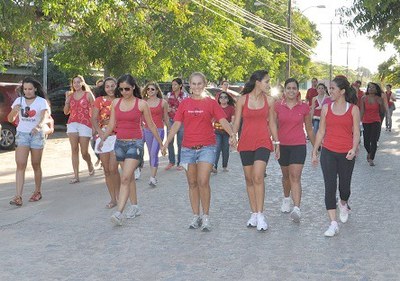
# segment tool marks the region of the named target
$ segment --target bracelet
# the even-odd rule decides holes
[[[280,143],[280,141],[273,141],[271,142],[275,145],[279,145]]]

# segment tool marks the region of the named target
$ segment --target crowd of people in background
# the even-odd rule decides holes
[[[312,162],[315,166],[320,162],[325,185],[325,204],[330,223],[323,235],[333,237],[340,231],[335,212],[338,207],[340,222],[345,223],[349,219],[350,208],[348,203],[351,192],[351,179],[362,136],[369,166],[374,166],[382,124],[384,119],[386,131],[392,132],[392,119],[396,98],[389,83],[384,92],[378,83],[368,82],[365,93],[360,89],[361,81],[349,82],[345,76],[337,76],[330,83],[328,87],[313,77],[311,86],[302,102],[297,79],[291,78],[286,80],[277,96],[270,96],[270,77],[267,70],[258,70],[251,75],[238,98],[230,93],[228,80],[221,81],[221,90],[213,99],[205,94],[207,80],[203,73],[195,72],[189,78],[190,94],[183,89],[183,79],[173,78],[171,90],[165,97],[157,82],[148,82],[142,90],[133,76],[127,73],[117,79],[110,77],[97,81],[95,91],[91,91],[82,76],[78,75],[71,79],[71,89],[65,95],[64,114],[69,115],[66,132],[70,141],[73,176],[69,184],[80,184],[79,153],[87,165],[89,177],[95,175],[95,165],[101,164],[110,200],[105,206],[109,209],[117,208],[110,218],[117,225],[122,225],[125,218],[132,219],[142,213],[138,203],[135,172],[143,166],[144,143],[148,148],[150,173],[149,186],[156,187],[158,183],[159,154],[168,155],[167,171],[175,168],[179,171],[185,171],[192,214],[189,228],[211,231],[210,206],[211,192],[209,175],[218,173],[219,158],[222,153],[222,171],[228,172],[230,149],[237,149],[240,155],[251,213],[246,225],[263,232],[269,228],[264,209],[265,205],[265,172],[272,152],[281,167],[283,195],[281,213],[290,213],[290,218],[296,223],[301,222],[302,173],[307,153],[307,141],[312,145]],[[16,194],[9,204],[23,206],[22,195],[28,157],[30,153],[36,188],[29,201],[34,202],[42,199],[41,185],[42,181],[41,159],[47,136],[54,131],[49,103],[41,84],[36,80],[27,76],[22,82],[20,97],[14,101],[8,120],[13,123],[18,117],[15,158],[16,164]],[[94,166],[89,151],[90,142],[98,160]],[[128,199],[131,204],[124,212]]]

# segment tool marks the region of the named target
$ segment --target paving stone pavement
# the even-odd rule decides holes
[[[323,233],[329,225],[324,203],[324,185],[320,167],[312,167],[308,156],[303,173],[302,219],[300,224],[293,223],[288,215],[280,212],[282,194],[280,170],[277,161],[271,158],[267,169],[265,211],[269,225],[268,231],[262,232],[246,228],[245,224],[250,214],[242,170],[238,153],[232,151],[229,163],[230,172],[211,176],[212,198],[210,216],[213,229],[208,233],[188,229],[191,213],[184,172],[164,170],[168,158],[161,158],[158,187],[152,188],[148,186],[149,171],[147,162],[138,185],[138,199],[143,211],[142,215],[117,228],[110,221],[111,211],[104,208],[109,199],[101,170],[96,170],[96,176],[90,177],[81,160],[81,184],[68,185],[72,172],[69,155],[69,144],[63,132],[58,132],[48,142],[43,158],[43,199],[35,203],[27,202],[34,187],[32,170],[28,167],[24,195],[24,205],[20,208],[11,207],[8,202],[15,192],[14,179],[15,172],[14,153],[0,151],[0,280],[358,280],[400,280],[400,207],[400,181],[400,131],[399,112],[395,111],[395,124],[393,132],[389,133],[383,130],[374,168],[367,165],[365,151],[362,147],[354,170],[350,203],[352,211],[349,221],[345,224],[340,223],[340,234],[332,238],[323,237]]]

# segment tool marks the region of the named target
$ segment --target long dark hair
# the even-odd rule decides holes
[[[140,88],[135,79],[131,74],[125,74],[121,76],[120,76],[117,81],[117,86],[115,92],[115,97],[120,97],[122,96],[119,90],[119,87],[121,83],[125,82],[132,86],[133,88],[133,96],[137,98],[142,99],[141,93],[140,92]]]
[[[345,92],[345,101],[353,104],[357,104],[358,99],[354,89],[355,88],[351,87],[350,83],[346,77],[341,75],[337,76],[331,81],[333,82],[337,85],[339,89],[343,90],[344,88]]]
[[[379,84],[373,82],[369,82],[366,90],[366,95],[370,94],[368,92],[368,90],[370,85],[373,84],[376,88],[376,95],[380,97],[382,96],[382,90]]]
[[[321,86],[324,88],[326,96],[327,95],[329,95],[327,86],[323,83],[318,83],[317,88]]]
[[[268,71],[266,70],[257,70],[251,75],[249,81],[245,83],[243,90],[241,92],[242,96],[243,95],[250,93],[255,87],[256,81],[261,81],[267,74],[268,76]]]
[[[116,84],[117,84],[117,80],[113,77],[108,77],[103,80],[102,79],[103,83],[98,89],[98,96],[96,97],[101,96],[107,96],[107,94],[105,90],[105,85],[107,81],[112,81]]]
[[[179,85],[180,85],[180,90],[182,90],[183,86],[183,80],[181,78],[177,77],[175,78],[171,81],[172,82],[170,83],[175,82]],[[171,88],[171,93],[172,91],[172,86]]]
[[[30,83],[36,88],[35,95],[45,99],[47,99],[46,93],[45,92],[40,82],[35,79],[32,77],[25,77],[22,81],[20,89],[20,96],[24,96],[23,89],[24,82],[25,83]]]
[[[232,96],[227,93],[228,92],[223,91],[219,94],[218,99],[218,103],[221,104],[220,99],[221,95],[223,94],[227,96],[228,98],[228,103],[226,104],[233,106],[235,106],[235,102],[236,103]]]

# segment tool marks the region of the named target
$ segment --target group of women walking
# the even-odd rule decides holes
[[[211,191],[210,184],[210,174],[217,171],[219,155],[222,150],[222,169],[228,171],[229,146],[237,148],[242,163],[250,208],[250,216],[245,225],[264,231],[268,229],[268,223],[264,213],[265,191],[264,174],[272,152],[281,166],[283,198],[280,211],[290,214],[291,219],[297,223],[301,221],[301,177],[306,157],[307,137],[313,146],[312,163],[317,165],[319,153],[325,185],[325,203],[330,222],[324,236],[335,236],[339,230],[336,218],[336,206],[338,206],[340,221],[344,223],[348,220],[351,179],[360,138],[360,119],[364,128],[364,141],[368,154],[368,160],[371,166],[375,157],[377,133],[380,122],[380,113],[384,109],[378,85],[370,83],[361,103],[361,115],[349,81],[343,76],[338,76],[331,82],[329,96],[325,84],[317,84],[318,95],[311,101],[311,107],[299,99],[299,82],[292,78],[285,81],[282,98],[276,100],[268,94],[270,86],[270,78],[267,71],[260,70],[253,73],[236,102],[225,90],[217,95],[217,102],[205,95],[206,77],[200,72],[193,73],[189,79],[191,94],[186,97],[182,90],[182,79],[174,79],[171,93],[164,100],[160,88],[156,82],[147,83],[142,92],[135,79],[129,73],[116,79],[109,77],[104,80],[97,98],[89,90],[82,76],[73,77],[70,91],[66,93],[64,113],[70,115],[67,126],[67,132],[71,147],[71,157],[74,174],[70,184],[79,184],[79,150],[88,167],[89,175],[93,175],[95,171],[88,150],[89,140],[94,135],[96,139],[95,152],[99,154],[110,198],[107,208],[118,207],[111,218],[115,224],[122,225],[124,218],[134,218],[142,213],[138,205],[134,172],[142,160],[144,141],[147,145],[150,158],[150,185],[157,186],[158,156],[160,149],[163,155],[170,151],[168,170],[175,165],[186,172],[189,196],[193,215],[188,228],[211,231],[210,208]],[[16,156],[17,168],[16,178],[17,194],[9,204],[22,206],[22,193],[27,157],[31,151],[35,177],[36,189],[30,201],[41,200],[41,175],[40,162],[45,140],[42,128],[50,109],[40,83],[28,77],[22,82],[21,97],[15,101],[9,117],[11,122],[19,115]],[[178,135],[179,149],[177,162],[172,147],[175,135]],[[339,202],[336,202],[336,188],[339,187]],[[164,127],[169,130],[164,144]],[[128,210],[124,212],[128,198],[131,203]]]

